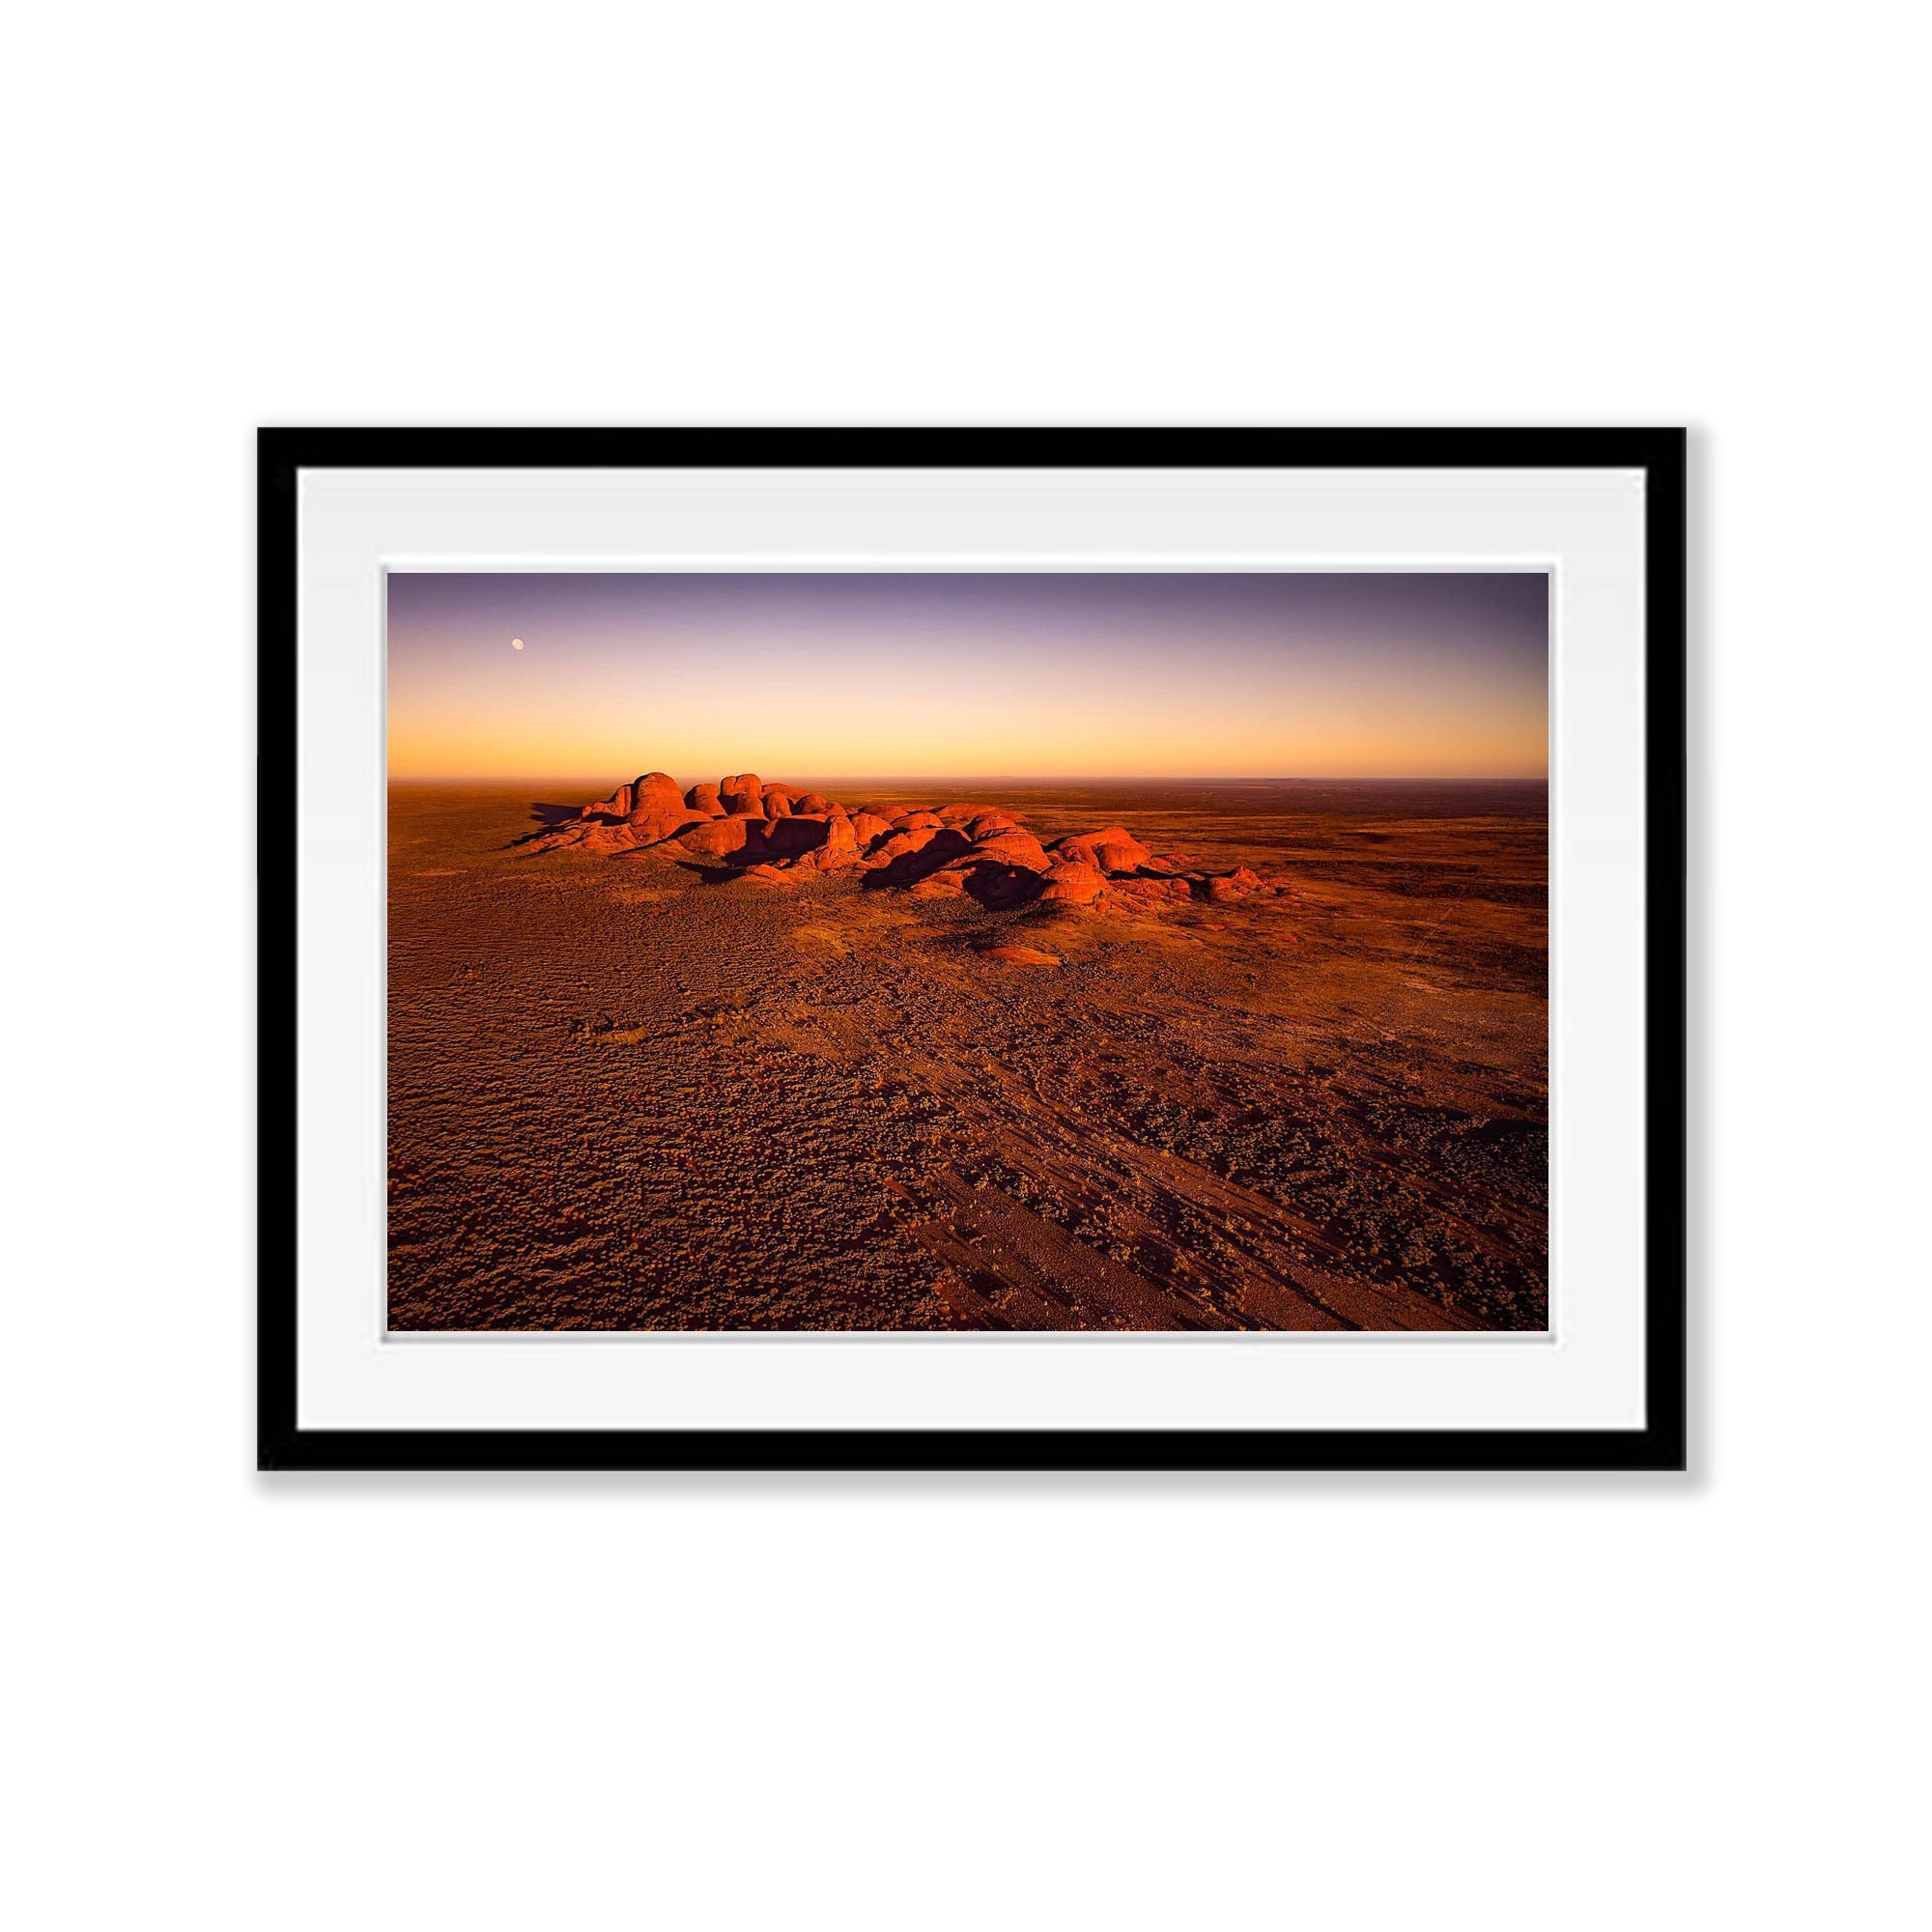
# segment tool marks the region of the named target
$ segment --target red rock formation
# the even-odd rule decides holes
[[[876,856],[885,861],[891,861],[921,850],[938,837],[940,829],[934,825],[901,830],[893,833],[878,843],[875,848]]]
[[[695,855],[723,858],[743,850],[747,842],[750,824],[757,822],[738,816],[714,819],[684,831],[676,840],[686,851]]]
[[[860,848],[853,822],[841,812],[837,812],[827,818],[825,842],[809,856],[818,871],[831,871],[856,866],[860,857]]]
[[[1071,835],[1057,841],[1055,849],[1068,858],[1096,866],[1110,874],[1134,872],[1153,856],[1147,846],[1133,837],[1124,827],[1111,826],[1091,834]]]
[[[1010,812],[969,803],[853,810],[815,792],[741,774],[681,790],[669,775],[652,771],[582,808],[576,817],[519,841],[530,854],[568,849],[599,855],[655,849],[674,857],[717,863],[761,884],[786,883],[810,873],[867,872],[867,884],[904,889],[921,900],[970,898],[994,908],[1035,903],[1053,913],[1114,908],[1140,915],[1195,899],[1223,905],[1260,892],[1283,895],[1289,889],[1244,866],[1223,876],[1193,869],[1185,854],[1155,855],[1126,828],[1117,824],[1062,838],[1049,849]]]
[[[1192,896],[1191,887],[1186,880],[1155,877],[1137,877],[1104,882],[1109,888],[1136,904],[1149,907],[1170,902],[1184,902]]]
[[[582,807],[578,815],[581,819],[589,820],[601,817],[622,818],[629,813],[632,804],[633,786],[628,782],[618,786],[610,798],[590,803]]]
[[[584,851],[609,853],[635,849],[638,843],[637,836],[630,826],[599,820],[584,827],[576,841]]]
[[[631,785],[619,788],[619,798],[628,793],[631,803],[623,816],[636,835],[638,844],[656,843],[672,837],[696,815],[685,805],[682,790],[668,775],[655,771],[639,777]]]
[[[634,810],[649,806],[668,810],[679,810],[684,809],[684,793],[673,778],[664,772],[651,772],[639,777],[634,782],[632,788]]]
[[[974,858],[1020,867],[1036,873],[1044,873],[1048,867],[1047,854],[1034,836],[1017,827],[976,838],[972,849]]]
[[[1206,895],[1212,901],[1225,902],[1245,896],[1261,889],[1268,883],[1249,867],[1237,867],[1232,874],[1209,877],[1205,880]]]
[[[1083,862],[1074,861],[1056,865],[1047,872],[1045,885],[1041,895],[1041,904],[1077,906],[1090,906],[1107,888],[1108,882],[1104,873],[1097,867]]]

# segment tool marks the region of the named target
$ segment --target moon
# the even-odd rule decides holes
[[[511,640],[511,645],[514,650],[521,651],[525,648],[525,641],[520,638],[513,638]]]

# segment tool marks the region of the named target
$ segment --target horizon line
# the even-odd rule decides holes
[[[796,779],[765,780],[781,783],[917,784],[952,783],[989,784],[1166,783],[1327,784],[1365,783],[1495,783],[1548,784],[1548,774],[1471,774],[1361,773],[1308,775],[1258,774],[1092,774],[931,773],[823,774],[805,771]],[[387,774],[387,782],[436,784],[511,784],[605,781],[607,769],[592,771]]]

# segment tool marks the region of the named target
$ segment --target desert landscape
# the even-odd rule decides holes
[[[389,801],[390,1325],[392,1329],[1338,1330],[1540,1329],[1548,1324],[1547,785],[1541,781],[768,781],[747,772],[710,781],[651,772],[597,791],[523,783],[392,783]]]
[[[1536,1330],[1548,1327],[1548,576],[1534,571],[391,572],[387,579],[389,1317],[390,1331],[1042,1333]]]

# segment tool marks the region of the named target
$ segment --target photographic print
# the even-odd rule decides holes
[[[387,1323],[390,1331],[981,1332],[1543,1331],[1548,1327],[1548,576],[1542,570],[719,574],[398,571],[387,574]]]

